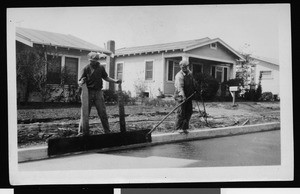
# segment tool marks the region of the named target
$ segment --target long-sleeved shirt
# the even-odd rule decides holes
[[[189,71],[186,73],[185,73],[181,70],[176,74],[175,79],[175,91],[174,95],[175,99],[179,96],[181,96],[185,98],[187,98],[193,93],[195,89],[194,88],[193,77],[191,71]]]
[[[103,82],[102,79],[104,79],[108,77],[108,75],[104,67],[99,64],[95,65],[95,67],[92,67],[91,64],[89,64],[83,68],[80,79],[79,80],[85,77],[86,79],[87,87],[88,89],[97,90],[101,90],[103,86]]]

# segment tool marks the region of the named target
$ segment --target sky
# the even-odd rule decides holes
[[[108,40],[114,40],[116,45],[116,49],[126,47],[149,45],[196,39],[200,39],[205,37],[221,39],[235,50],[259,56],[278,60],[278,55],[279,23],[280,12],[288,10],[287,4],[253,4],[227,5],[184,5],[162,6],[137,6],[83,7],[12,8],[8,9],[8,19],[20,27],[73,35],[104,48]]]

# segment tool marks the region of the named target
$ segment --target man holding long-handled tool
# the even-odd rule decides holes
[[[91,62],[83,68],[79,81],[81,85],[86,84],[87,90],[86,96],[88,101],[88,107],[84,106],[83,105],[82,109],[88,109],[81,112],[86,112],[87,118],[91,110],[92,104],[94,103],[96,107],[98,115],[101,121],[105,133],[109,133],[110,131],[106,110],[102,88],[103,88],[103,83],[102,79],[108,82],[116,83],[120,84],[122,80],[117,80],[110,78],[106,72],[104,67],[100,65],[99,60],[106,57],[106,55],[94,52],[90,52],[88,55],[88,60]],[[78,135],[88,135],[88,129],[83,130],[84,122],[83,115],[81,115],[81,118],[78,131]],[[82,94],[85,93],[83,89]],[[82,101],[83,103],[83,98]]]
[[[181,106],[178,107],[177,112],[175,127],[175,130],[179,130],[179,132],[188,133],[189,126],[189,122],[192,115],[193,109],[192,98],[186,99],[189,97],[195,94],[195,90],[194,86],[192,73],[189,69],[188,65],[189,65],[188,61],[184,60],[181,60],[179,64],[181,70],[176,74],[175,79],[175,90],[174,97],[175,99],[179,104],[182,103]]]
[[[158,123],[147,133],[147,137],[149,140],[149,135],[170,115],[176,110],[177,110],[177,114],[176,118],[175,129],[186,134],[188,133],[187,129],[189,128],[189,122],[193,111],[192,98],[197,92],[200,94],[204,108],[205,118],[207,124],[206,115],[206,113],[201,91],[197,90],[196,86],[195,85],[195,80],[194,80],[191,72],[188,68],[188,62],[183,60],[179,63],[181,70],[176,74],[175,79],[175,92],[174,97],[175,99],[178,103],[176,107],[171,111]]]

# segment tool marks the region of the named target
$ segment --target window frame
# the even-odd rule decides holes
[[[71,58],[76,58],[78,60],[77,67],[77,76],[76,80],[78,80],[78,76],[80,71],[79,69],[80,67],[80,58],[79,56],[69,55],[63,55],[62,58],[63,58],[62,61],[62,71],[65,67],[66,63],[66,57]],[[66,85],[75,85],[73,84],[63,84]],[[76,82],[78,85],[78,81]]]
[[[81,58],[80,56],[65,54],[57,54],[57,56],[61,57],[60,75],[60,82],[59,84],[55,83],[56,84],[50,83],[46,83],[47,85],[51,85],[56,86],[61,84],[62,82],[61,76],[65,67],[65,58],[67,57],[72,58],[76,58],[78,59],[77,74],[77,81],[78,79],[78,78],[80,70],[80,64]],[[47,57],[49,55],[53,56],[56,54],[49,53],[45,53]],[[48,73],[48,65],[47,63],[46,70],[46,77]],[[68,84],[63,84],[66,85],[70,85]]]
[[[229,79],[229,67],[224,65],[211,65],[210,71],[210,75],[214,78],[216,79],[217,71],[217,67],[221,67],[222,69],[222,76],[221,81],[220,83],[224,82],[224,70],[226,67],[227,71],[227,79],[226,81],[230,80]],[[212,70],[214,66],[215,68],[215,75],[212,75]]]
[[[260,73],[262,75],[261,80],[269,80],[273,79],[273,74],[272,70],[261,70]],[[270,76],[269,77],[265,77],[264,79],[262,72],[270,72]]]
[[[173,83],[175,82],[175,75],[176,77],[175,70],[175,63],[178,63],[178,66],[180,61],[179,60],[171,59],[167,59],[167,67],[166,78],[166,82]],[[168,78],[169,74],[169,61],[172,61],[173,63],[173,67],[172,80],[169,80],[169,76]]]
[[[122,64],[122,81],[124,81],[124,69],[125,65],[124,61],[119,61],[121,62],[116,62],[115,65],[115,78],[118,79],[118,64]]]
[[[62,82],[61,77],[63,69],[63,65],[64,61],[63,59],[63,55],[59,54],[56,56],[61,57],[60,66],[60,82],[58,83],[48,83],[48,72],[49,74],[48,67],[48,55],[51,56],[55,56],[55,54],[48,53],[44,54],[46,55],[46,68],[45,66],[46,73],[46,85],[51,85],[56,86],[61,84]]]
[[[144,75],[145,81],[154,81],[154,60],[146,60],[144,61],[145,67],[144,65],[145,69],[145,77]],[[150,79],[146,79],[147,73],[147,62],[152,62],[152,78]]]

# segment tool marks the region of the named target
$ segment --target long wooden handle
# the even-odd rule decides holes
[[[153,128],[153,129],[148,132],[147,135],[148,135],[154,131],[167,117],[171,114],[179,107],[193,96],[196,92],[195,92],[191,95],[185,100],[179,104],[170,112],[154,127]]]

